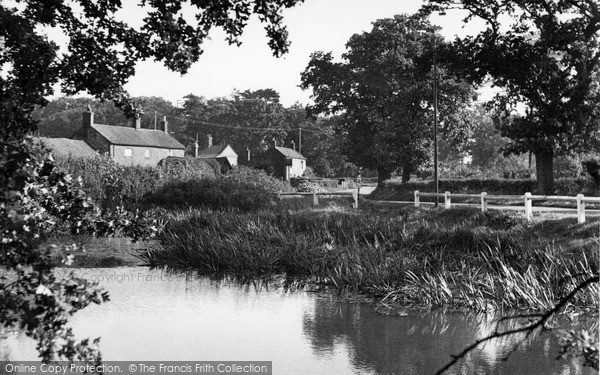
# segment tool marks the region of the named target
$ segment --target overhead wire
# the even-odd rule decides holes
[[[235,125],[225,124],[201,120],[190,116],[168,116],[167,119],[176,119],[180,121],[189,122],[193,124],[199,124],[212,127],[226,128],[230,129],[250,131],[289,131],[300,130],[315,133],[328,135],[332,135],[335,133],[332,131],[327,131],[314,129],[304,128],[289,128],[263,127],[250,127]]]

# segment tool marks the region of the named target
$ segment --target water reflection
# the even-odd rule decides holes
[[[87,308],[75,316],[71,324],[78,337],[102,337],[101,348],[105,360],[272,360],[275,374],[349,374],[353,373],[422,374],[431,373],[445,364],[452,354],[457,353],[467,344],[489,332],[491,322],[486,317],[466,314],[412,313],[405,317],[379,315],[371,305],[355,304],[317,297],[309,293],[289,293],[275,285],[259,282],[240,284],[231,280],[218,281],[189,274],[178,274],[138,267],[74,269],[79,276],[100,283],[112,295],[109,303]],[[506,353],[506,342],[492,342],[471,355],[450,373],[459,374],[588,374],[574,364],[554,360],[557,350],[556,340],[548,334],[521,348],[505,363],[500,360]],[[36,359],[35,344],[21,335],[9,334],[0,340],[0,358],[18,360]]]
[[[495,320],[484,315],[432,312],[423,313],[411,312],[408,317],[386,316],[379,314],[370,306],[337,302],[333,300],[322,299],[317,301],[314,311],[304,312],[303,327],[317,356],[326,355],[341,345],[347,346],[353,367],[359,369],[370,369],[375,373],[398,374],[424,374],[431,373],[444,366],[452,354],[458,354],[469,344],[490,334],[495,328]],[[557,339],[550,333],[535,337],[531,337],[516,349],[507,361],[502,360],[524,336],[499,339],[488,342],[469,355],[448,373],[457,374],[591,374],[596,372],[580,367],[578,363],[554,360],[558,351]]]

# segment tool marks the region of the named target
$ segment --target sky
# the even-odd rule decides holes
[[[208,98],[227,97],[235,90],[244,91],[271,88],[280,93],[282,105],[289,106],[297,102],[304,104],[310,103],[310,91],[304,91],[298,87],[300,83],[300,74],[308,64],[312,52],[319,51],[332,52],[338,59],[345,50],[345,44],[352,35],[371,30],[371,23],[378,19],[391,17],[402,13],[411,14],[417,11],[423,3],[419,0],[305,0],[305,2],[284,12],[284,22],[288,28],[291,44],[289,53],[279,58],[274,57],[268,47],[265,32],[257,18],[253,17],[241,37],[242,45],[238,47],[227,43],[223,31],[216,29],[211,34],[211,40],[204,44],[204,53],[185,75],[172,72],[159,63],[152,61],[139,62],[136,72],[125,87],[132,96],[158,96],[180,105],[184,96],[190,94]],[[475,32],[481,28],[481,24],[470,24],[464,27],[461,14],[449,14],[445,16],[433,16],[432,23],[442,27],[442,34],[449,40]],[[140,19],[142,15],[141,9],[130,5],[125,8],[123,18]]]

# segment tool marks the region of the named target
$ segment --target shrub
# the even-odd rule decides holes
[[[277,195],[259,186],[240,182],[233,179],[224,178],[215,180],[202,179],[167,183],[158,190],[147,195],[143,201],[146,206],[156,207],[177,208],[200,207],[215,209],[236,209],[244,211],[257,210],[276,205]]]
[[[114,209],[119,206],[123,206],[129,209],[137,209],[145,196],[159,190],[166,184],[194,179],[215,180],[217,176],[214,165],[206,161],[192,158],[168,158],[162,161],[157,167],[147,166],[124,166],[116,163],[107,155],[89,158],[73,157],[62,157],[57,159],[57,164],[70,174],[81,177],[84,191],[105,211]]]
[[[302,176],[308,178],[317,177],[317,176],[313,170],[314,169],[309,166],[307,166]]]
[[[594,182],[597,188],[600,189],[600,157],[593,157],[582,162],[583,167],[585,168],[587,173],[590,175]]]
[[[226,180],[259,188],[271,193],[288,192],[292,190],[290,184],[267,174],[264,170],[239,165],[228,171],[224,176]]]
[[[326,191],[327,190],[320,185],[320,184],[306,180],[300,180],[297,184],[295,189],[299,192],[317,192],[317,193]]]
[[[190,157],[181,158],[177,157],[167,157],[159,162],[158,166],[167,181],[173,180],[182,181],[193,179],[213,179],[220,175],[220,165],[216,160],[210,159],[207,160]]]

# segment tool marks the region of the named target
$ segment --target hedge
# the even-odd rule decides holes
[[[537,181],[529,179],[458,179],[452,180],[439,180],[439,192],[442,193],[448,191],[452,193],[471,194],[479,194],[484,191],[489,195],[522,195],[527,192],[534,194],[538,193],[537,186]],[[434,181],[416,181],[404,183],[397,180],[388,180],[383,182],[383,186],[379,186],[369,197],[378,200],[414,200],[414,190],[424,192],[435,192],[435,188]],[[560,179],[555,182],[555,195],[563,195],[574,196],[581,193],[587,196],[600,196],[600,191],[590,179],[580,178],[578,179]]]

